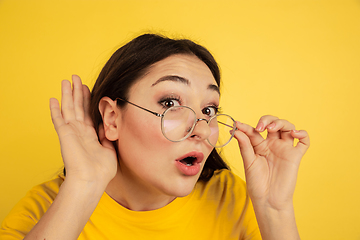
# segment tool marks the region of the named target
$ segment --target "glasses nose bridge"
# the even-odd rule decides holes
[[[204,118],[196,118],[195,123],[195,125],[200,121],[204,120],[208,125],[209,122],[210,121]]]
[[[208,138],[211,133],[211,130],[209,124],[209,120],[205,118],[196,118],[195,116],[195,123],[194,123],[192,128],[190,132],[188,137],[197,135],[199,138],[204,140]],[[201,121],[203,120],[206,122],[206,126],[203,126],[201,127],[196,124]]]

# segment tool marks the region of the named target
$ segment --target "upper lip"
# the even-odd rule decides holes
[[[184,155],[177,159],[175,160],[177,161],[181,161],[181,160],[186,158],[189,157],[193,157],[196,159],[193,162],[193,164],[201,163],[202,162],[204,158],[204,154],[201,152],[195,151],[191,151],[193,152],[190,152]]]

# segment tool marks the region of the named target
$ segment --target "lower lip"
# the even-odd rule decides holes
[[[175,161],[176,166],[184,175],[191,176],[197,175],[200,171],[200,164],[198,163],[193,164],[195,165],[189,166],[188,166],[184,164],[179,161]]]

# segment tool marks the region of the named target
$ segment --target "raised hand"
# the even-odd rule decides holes
[[[260,119],[256,128],[237,122],[237,129],[235,136],[239,143],[241,153],[243,158],[248,191],[251,198],[254,204],[260,204],[278,210],[284,209],[292,207],[292,199],[295,188],[298,170],[302,156],[304,155],[309,146],[309,138],[306,131],[296,131],[294,125],[285,120],[279,119],[273,116],[264,116]],[[259,133],[266,130],[268,133],[265,140]],[[295,147],[294,145],[294,139],[300,139]]]
[[[24,239],[77,239],[95,209],[111,179],[115,176],[117,169],[117,159],[116,152],[112,144],[105,138],[103,129],[100,128],[99,140],[89,115],[89,109],[90,91],[81,81],[79,77],[74,75],[72,78],[73,82],[73,90],[69,81],[62,81],[62,92],[61,111],[57,99],[50,99],[50,107],[52,120],[60,141],[62,155],[66,170],[66,179],[61,185],[56,197],[50,206],[41,218],[26,236]]]
[[[97,181],[104,181],[105,186],[116,174],[117,166],[117,159],[116,152],[112,143],[105,138],[104,132],[101,126],[99,134],[100,143],[97,135],[90,117],[89,112],[90,92],[87,86],[83,85],[80,78],[76,75],[72,76],[73,86],[71,89],[71,83],[65,79],[62,83],[62,90],[61,111],[57,99],[50,99],[50,107],[52,120],[60,141],[62,155],[66,170],[67,178],[82,180],[90,182]]]

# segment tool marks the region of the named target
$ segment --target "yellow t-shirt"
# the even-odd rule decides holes
[[[105,193],[104,193],[97,206],[83,230],[78,239],[146,239],[197,240],[222,239],[226,240],[237,239],[261,239],[251,202],[247,196],[245,182],[228,170],[218,170],[208,182],[198,182],[191,194],[185,197],[176,199],[164,207],[153,211],[131,211],[121,206]],[[5,219],[0,230],[0,239],[5,240],[22,239],[38,221],[50,206],[56,196],[64,178],[60,176],[55,179],[35,187],[19,202]]]

